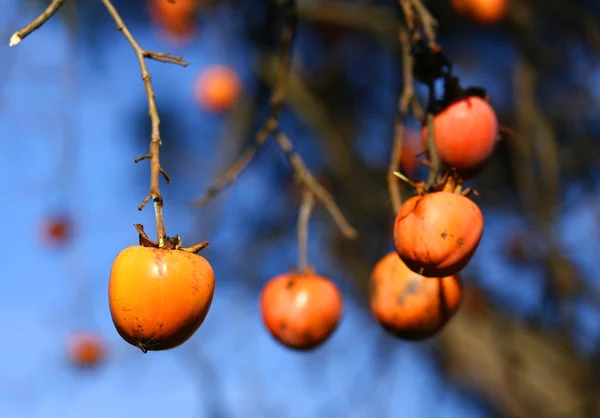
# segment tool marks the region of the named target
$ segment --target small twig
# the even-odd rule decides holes
[[[404,28],[399,27],[399,37],[402,48],[403,70],[403,91],[398,103],[398,115],[396,116],[395,131],[395,136],[392,149],[388,171],[388,187],[393,210],[394,214],[398,213],[402,204],[402,199],[399,185],[396,177],[394,173],[399,171],[400,161],[402,150],[402,145],[404,134],[404,127],[403,118],[407,116],[410,104],[414,94],[414,87],[412,73],[413,60],[410,51],[410,41],[408,33]]]
[[[398,0],[401,7],[407,23],[407,27],[410,34],[414,34],[415,30],[415,23],[414,12],[411,0]]]
[[[302,202],[300,206],[299,212],[297,229],[298,249],[298,270],[301,274],[307,272],[308,268],[308,228],[311,214],[314,207],[314,196],[312,192],[309,188],[305,187],[302,196]]]
[[[296,0],[287,0],[283,6],[284,16],[285,14],[284,25],[281,36],[281,43],[279,51],[279,64],[278,77],[271,94],[270,103],[270,112],[261,128],[259,128],[252,145],[247,148],[243,153],[231,166],[224,174],[222,174],[203,196],[192,203],[193,206],[200,207],[204,206],[235,181],[253,160],[255,156],[278,127],[280,114],[284,102],[285,94],[285,87],[291,61],[291,52],[295,36],[297,23],[296,6]]]
[[[430,47],[436,47],[436,28],[438,24],[437,20],[434,18],[428,10],[423,4],[421,0],[410,0],[414,8],[414,9],[429,43]]]
[[[423,4],[421,0],[399,0],[407,21],[407,25],[412,31],[411,41],[414,43],[419,41],[421,35],[417,30],[417,20],[427,39],[430,48],[437,48],[436,37],[436,33],[437,21]],[[433,81],[429,86],[429,94],[426,118],[428,136],[427,137],[427,151],[430,161],[428,165],[430,169],[426,185],[427,190],[434,186],[438,179],[439,174],[441,170],[441,163],[435,146],[434,119],[434,114],[436,102],[435,89]],[[413,92],[406,100],[406,106],[412,105],[413,111],[418,118],[422,120],[422,110]],[[393,180],[395,169],[390,168],[388,175],[389,182]],[[404,58],[405,62],[405,74],[406,72],[406,58]],[[411,62],[411,72],[412,70],[412,59]]]
[[[120,15],[110,0],[101,0],[107,10],[116,24],[117,30],[121,31],[131,45],[137,57],[141,73],[147,96],[149,111],[152,127],[150,147],[150,153],[135,160],[136,162],[145,159],[150,159],[151,170],[150,193],[138,208],[140,211],[152,198],[154,203],[156,222],[156,229],[158,240],[158,246],[163,248],[166,235],[163,216],[163,198],[159,186],[159,178],[162,173],[169,184],[170,180],[169,177],[161,166],[160,161],[160,147],[162,143],[160,135],[160,120],[156,104],[155,95],[151,81],[151,77],[144,59],[148,58],[167,63],[171,63],[184,66],[188,66],[183,58],[174,56],[167,53],[160,53],[148,51],[141,47],[131,33],[123,21]]]
[[[49,6],[37,17],[24,27],[13,34],[10,39],[9,44],[9,48],[18,44],[26,37],[46,23],[61,7],[64,3],[64,0],[52,0]]]
[[[292,144],[290,140],[284,132],[278,131],[275,138],[277,143],[285,154],[293,170],[296,181],[302,184],[310,190],[316,198],[322,202],[344,235],[348,238],[355,238],[358,234],[356,230],[350,225],[337,205],[332,195],[320,185],[308,169],[299,154],[294,152]]]
[[[277,123],[274,119],[269,119],[257,133],[253,144],[244,150],[242,154],[230,167],[227,171],[225,171],[205,193],[202,197],[192,202],[192,206],[201,207],[207,204],[227,187],[237,180],[239,176],[252,161],[257,153],[266,142]]]

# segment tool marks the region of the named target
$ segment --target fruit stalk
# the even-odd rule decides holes
[[[136,159],[135,163],[150,158],[151,173],[150,188],[150,192],[138,207],[138,210],[142,210],[151,198],[154,202],[157,238],[158,245],[161,249],[165,244],[166,233],[163,216],[163,199],[159,185],[159,180],[161,173],[165,178],[167,184],[171,182],[166,172],[162,167],[160,161],[160,147],[162,143],[160,135],[160,119],[157,108],[154,91],[151,80],[151,77],[146,64],[146,58],[152,59],[162,62],[180,65],[184,67],[188,65],[183,58],[174,56],[167,53],[160,53],[148,51],[142,48],[133,36],[110,0],[101,0],[110,15],[116,24],[116,29],[121,31],[133,49],[137,57],[147,97],[150,118],[152,127],[149,154],[143,156]]]
[[[299,211],[297,231],[298,247],[298,271],[303,274],[307,272],[309,268],[308,263],[308,228],[311,214],[314,207],[314,197],[312,191],[305,187],[302,196],[302,202]]]

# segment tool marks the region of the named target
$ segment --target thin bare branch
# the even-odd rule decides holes
[[[118,12],[110,0],[101,0],[107,10],[116,24],[117,30],[121,31],[132,47],[137,57],[147,97],[150,117],[152,126],[150,148],[149,154],[140,158],[136,162],[142,159],[150,159],[151,170],[150,193],[138,208],[140,211],[152,198],[154,202],[156,225],[156,229],[158,240],[158,246],[163,248],[165,238],[167,237],[163,217],[163,198],[159,186],[159,179],[162,172],[168,184],[170,180],[168,176],[161,166],[160,159],[160,147],[162,143],[160,135],[160,121],[150,74],[147,67],[145,59],[148,58],[163,62],[176,64],[186,66],[187,64],[183,58],[173,56],[167,53],[159,53],[148,51],[142,48],[128,29]]]
[[[278,129],[280,113],[284,102],[285,94],[285,88],[291,60],[291,53],[297,25],[296,4],[296,0],[287,0],[283,6],[283,11],[285,16],[284,27],[282,31],[279,52],[279,62],[278,77],[272,92],[270,100],[270,112],[261,128],[259,128],[252,145],[247,148],[225,173],[221,175],[202,197],[192,202],[192,206],[201,207],[207,204],[227,187],[232,184],[253,160],[258,151],[262,148],[273,132]]]
[[[298,271],[301,273],[307,272],[309,267],[308,262],[308,230],[310,218],[314,205],[314,196],[311,190],[307,187],[305,187],[302,196],[302,200],[299,211],[297,230],[298,248]]]
[[[393,210],[395,215],[400,209],[402,202],[400,187],[397,178],[394,173],[399,171],[400,160],[402,151],[402,146],[404,134],[404,125],[403,120],[407,115],[409,107],[414,95],[414,86],[412,74],[412,58],[410,48],[410,41],[408,32],[401,26],[399,29],[399,36],[402,49],[403,71],[403,91],[398,103],[398,115],[396,116],[395,131],[395,136],[392,149],[388,171],[388,187]]]
[[[294,152],[292,143],[286,134],[282,131],[278,131],[275,137],[278,145],[286,155],[294,173],[296,181],[307,187],[314,195],[326,208],[344,235],[348,238],[354,238],[358,236],[358,232],[350,225],[337,205],[332,195],[319,184],[305,164],[300,155]]]
[[[419,21],[422,27],[426,37],[431,47],[436,47],[436,30],[438,23],[437,21],[431,14],[423,4],[422,0],[410,0],[413,6]]]
[[[20,43],[23,39],[42,26],[59,10],[64,3],[64,0],[53,0],[50,4],[39,16],[34,19],[28,24],[21,29],[14,33],[11,37],[9,43],[9,47],[15,46]]]

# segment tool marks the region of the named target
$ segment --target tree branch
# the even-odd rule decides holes
[[[279,51],[279,67],[277,80],[273,89],[270,100],[270,112],[262,126],[257,132],[254,141],[231,166],[225,173],[221,175],[202,197],[192,202],[192,206],[201,207],[207,204],[227,187],[232,184],[253,160],[256,154],[263,146],[275,130],[278,129],[280,113],[284,102],[287,76],[291,60],[291,53],[297,25],[296,4],[296,0],[286,0],[283,6],[284,16],[284,26],[281,36],[281,43]]]
[[[358,232],[350,225],[337,205],[332,195],[319,184],[305,164],[300,155],[293,151],[293,146],[287,135],[282,131],[278,131],[275,138],[279,146],[285,154],[293,170],[296,181],[309,189],[314,195],[326,208],[344,235],[348,238],[354,238],[358,236]]]
[[[150,117],[152,126],[150,148],[149,154],[142,157],[138,160],[150,158],[151,173],[150,190],[149,194],[138,208],[141,211],[151,198],[154,202],[156,222],[156,229],[159,247],[163,247],[166,236],[163,215],[163,198],[159,186],[159,180],[161,172],[168,181],[169,177],[161,166],[160,159],[160,147],[162,143],[160,135],[160,120],[156,104],[155,95],[151,81],[151,77],[144,59],[149,58],[161,62],[187,66],[187,64],[183,58],[174,56],[170,54],[147,51],[140,46],[123,21],[120,15],[110,0],[101,0],[107,10],[116,24],[117,30],[121,31],[131,45],[137,57],[141,73],[147,96]]]
[[[410,104],[414,96],[414,87],[412,73],[412,68],[413,62],[411,54],[411,47],[408,33],[403,27],[399,27],[399,36],[402,49],[403,71],[403,89],[398,106],[398,115],[396,116],[395,131],[395,136],[392,149],[388,171],[388,188],[394,214],[398,213],[402,204],[401,194],[398,179],[394,173],[399,171],[400,161],[402,150],[402,145],[404,134],[404,126],[403,119],[407,116]]]
[[[314,196],[311,190],[305,187],[302,196],[302,200],[299,211],[297,230],[298,248],[298,270],[301,274],[307,272],[309,267],[308,264],[308,228],[311,214],[314,207]]]
[[[61,7],[64,3],[64,0],[52,0],[49,6],[36,18],[24,27],[13,34],[10,39],[9,44],[9,48],[18,44],[26,37],[46,23]]]

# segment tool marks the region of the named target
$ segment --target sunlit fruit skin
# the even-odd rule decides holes
[[[458,14],[469,16],[473,20],[481,24],[492,24],[498,22],[505,16],[510,4],[510,0],[451,0],[451,2]]]
[[[493,153],[498,137],[498,123],[496,115],[491,106],[484,100],[476,96],[472,96],[454,103],[435,116],[434,123],[435,146],[441,160],[449,166],[455,168],[465,178],[470,178],[478,174],[483,168]],[[423,145],[427,145],[428,130],[426,124],[422,129],[421,136]]]
[[[215,283],[213,269],[206,259],[198,255],[179,250],[168,250],[139,246],[131,246],[121,251],[114,261],[111,269],[109,285],[109,306],[113,322],[118,332],[125,341],[146,351],[157,351],[175,348],[189,339],[198,329],[206,317],[212,303]]]
[[[459,273],[468,263],[477,249],[482,236],[484,223],[483,216],[478,206],[470,199],[460,194],[441,191],[413,197],[407,200],[402,206],[396,218],[394,229],[394,241],[396,252],[411,270],[428,277],[440,277],[449,276]]]
[[[370,277],[368,290],[370,311],[375,318],[385,330],[399,338],[414,341],[420,341],[431,337],[440,331],[448,322],[456,312],[461,304],[463,291],[462,278],[458,275],[436,278],[425,277],[410,270],[394,251],[382,258],[375,266]]]
[[[285,346],[298,350],[310,350],[316,348],[329,338],[337,328],[343,313],[343,298],[335,284],[326,278],[315,274],[305,274],[287,273],[275,277],[264,286],[260,298],[260,306],[262,318],[266,327],[273,337]]]
[[[67,348],[69,358],[74,365],[78,367],[91,367],[95,366],[104,360],[106,353],[106,348],[101,338],[92,333],[87,333],[82,332],[73,334],[68,341]]]
[[[223,112],[231,109],[235,104],[240,96],[241,88],[241,82],[236,72],[230,67],[223,65],[215,65],[208,68],[198,75],[194,87],[194,91],[196,102],[205,109],[212,112]]]

